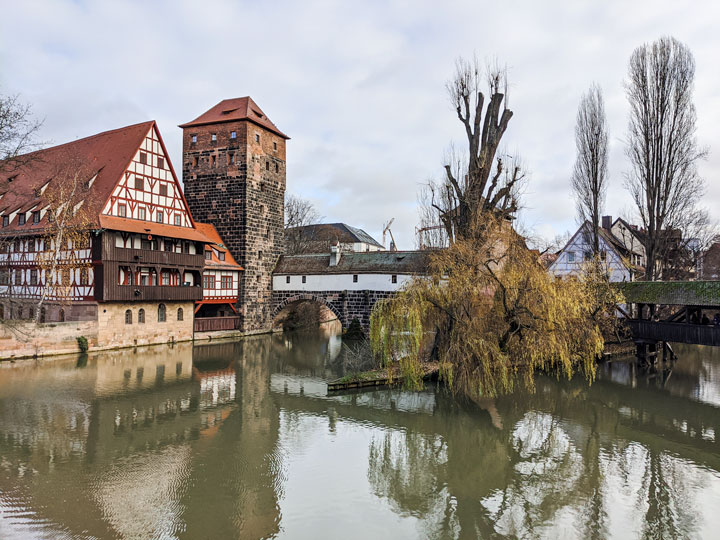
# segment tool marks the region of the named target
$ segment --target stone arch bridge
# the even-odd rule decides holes
[[[365,331],[369,329],[371,312],[376,303],[393,295],[416,276],[426,274],[428,265],[428,251],[391,251],[341,253],[334,248],[330,254],[287,255],[280,258],[273,275],[272,310],[273,320],[286,309],[303,302],[316,302],[330,310],[346,329],[356,317]]]

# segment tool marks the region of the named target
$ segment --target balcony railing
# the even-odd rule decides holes
[[[195,332],[203,332],[229,330],[238,330],[240,327],[240,317],[234,316],[230,317],[221,317],[195,318],[194,325]]]
[[[103,260],[152,265],[180,266],[190,269],[201,269],[204,264],[204,254],[199,254],[177,253],[173,252],[156,250],[140,249],[121,248],[113,246],[105,247],[105,252],[103,256]]]
[[[124,301],[128,302],[139,301],[196,301],[202,299],[203,291],[201,286],[150,286],[120,285],[110,284],[105,292],[104,301]]]

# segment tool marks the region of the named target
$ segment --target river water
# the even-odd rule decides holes
[[[680,360],[666,372],[639,375],[627,361],[603,365],[596,383],[539,378],[536,393],[522,392],[477,404],[459,403],[434,385],[421,392],[387,389],[327,396],[325,383],[345,372],[343,344],[334,327],[327,325],[317,330],[194,346],[189,344],[121,351],[86,358],[0,363],[0,538],[187,538],[196,539],[309,538],[373,539],[390,538],[720,538],[720,349],[676,346]]]

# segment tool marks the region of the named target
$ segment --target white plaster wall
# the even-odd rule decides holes
[[[549,272],[556,276],[564,277],[570,275],[578,275],[582,273],[584,262],[584,253],[592,248],[583,241],[583,234],[576,234],[570,243],[560,254],[556,260],[549,268]],[[607,256],[606,263],[608,271],[610,275],[610,281],[614,282],[631,281],[630,273],[620,257],[600,238],[601,249],[606,250]],[[574,262],[570,261],[570,253],[575,253],[575,258]]]
[[[353,274],[329,274],[325,275],[306,275],[306,283],[302,283],[302,275],[290,275],[290,283],[287,283],[287,275],[273,275],[273,291],[297,290],[304,291],[332,291],[355,290],[396,291],[412,280],[412,275],[397,274],[397,283],[392,284],[392,274],[358,274],[358,281],[353,283]]]

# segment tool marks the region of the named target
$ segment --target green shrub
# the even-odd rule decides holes
[[[76,338],[80,352],[87,352],[89,347],[88,341],[86,337],[82,336]]]

